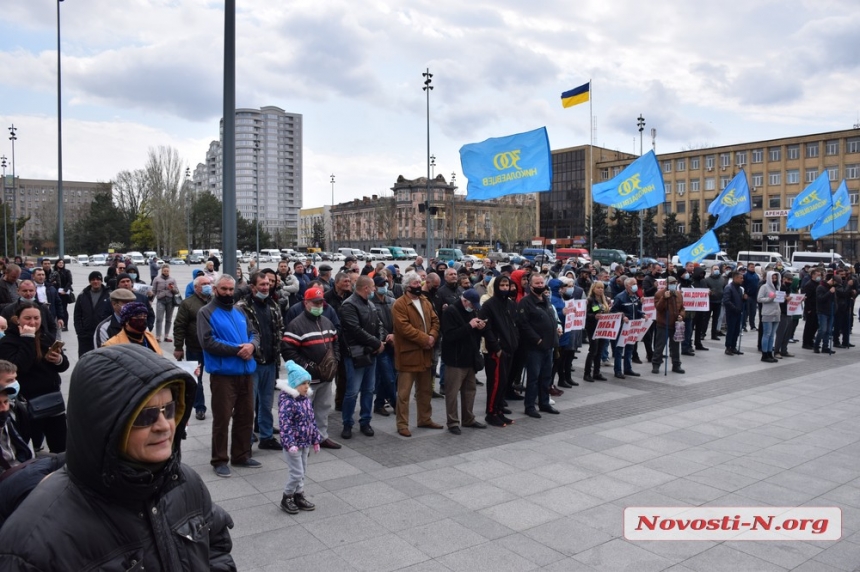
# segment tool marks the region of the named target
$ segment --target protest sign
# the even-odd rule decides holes
[[[620,347],[627,345],[631,345],[641,341],[651,325],[652,321],[648,319],[639,319],[635,320],[631,320],[622,325],[621,333],[616,345]]]
[[[584,329],[586,312],[586,300],[568,300],[565,304],[565,332],[573,330],[580,330]]]
[[[592,339],[604,339],[613,340],[617,337],[622,321],[623,314],[619,313],[611,313],[609,314],[602,314],[598,316],[598,322]]]
[[[784,303],[786,299],[786,292],[780,290],[775,293],[775,297],[774,301],[777,303]]]
[[[710,311],[709,288],[686,288],[682,290],[684,309],[688,311]]]
[[[788,300],[787,305],[787,315],[792,316],[802,316],[803,312],[802,304],[805,298],[805,294],[791,294]]]
[[[642,310],[646,318],[652,320],[656,320],[655,297],[642,297]]]

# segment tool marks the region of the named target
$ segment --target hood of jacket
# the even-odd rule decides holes
[[[764,283],[760,287],[764,288],[769,292],[776,292],[780,290],[781,284],[781,274],[776,271],[768,271],[766,274],[766,278]],[[772,285],[772,280],[774,275],[778,276],[778,281],[776,286]]]
[[[286,393],[294,398],[301,397],[301,394],[294,388],[289,385],[289,381],[286,379],[278,379],[276,382],[276,388]],[[310,398],[313,394],[313,390],[309,387],[307,393],[305,397]]]
[[[560,291],[563,285],[564,285],[562,281],[556,278],[551,278],[547,283],[553,297],[561,297]]]
[[[196,382],[192,376],[169,361],[146,348],[136,345],[116,345],[91,351],[81,358],[71,376],[67,411],[69,418],[75,420],[68,426],[66,465],[69,474],[78,484],[119,503],[131,503],[152,498],[171,476],[179,472],[181,436],[189,419],[196,390]],[[118,452],[132,418],[159,387],[174,381],[182,382],[185,394],[180,393],[177,412],[182,414],[176,425],[172,456],[161,468],[153,471],[123,459]]]

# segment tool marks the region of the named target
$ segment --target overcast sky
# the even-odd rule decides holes
[[[851,128],[860,114],[860,11],[855,0],[732,0],[716,3],[622,0],[432,0],[240,0],[237,21],[237,107],[275,106],[304,115],[304,207],[330,203],[329,174],[336,174],[336,202],[388,191],[399,175],[414,179],[426,173],[426,103],[421,74],[428,66],[434,75],[430,104],[430,139],[439,172],[465,189],[457,151],[463,144],[546,126],[553,149],[589,143],[589,104],[562,109],[559,93],[592,80],[595,145],[638,153],[637,116],[645,115],[647,147],[651,128],[657,128],[657,153],[677,151],[692,145],[717,145]],[[210,141],[217,138],[222,108],[223,2],[203,0],[66,0],[62,5],[64,180],[109,180],[122,170],[143,167],[149,146],[173,145],[192,169],[203,160]],[[17,126],[16,171],[24,178],[57,178],[56,79],[56,0],[11,0],[4,2],[0,22],[0,123]],[[10,140],[1,138],[0,153],[11,158]]]

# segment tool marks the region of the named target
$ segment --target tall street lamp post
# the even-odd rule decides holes
[[[57,0],[57,107],[58,111],[57,115],[58,127],[58,189],[57,193],[58,203],[57,209],[58,219],[58,259],[64,259],[64,202],[63,179],[62,126],[61,81],[61,51],[60,40],[61,36],[60,3],[64,0]]]
[[[333,173],[330,175],[331,191],[331,204],[329,213],[330,237],[328,246],[329,250],[334,251],[335,236],[335,232],[333,214],[333,208],[335,204],[334,199],[335,180],[335,176]]]
[[[432,223],[430,204],[431,199],[430,194],[430,171],[431,167],[430,154],[430,120],[429,107],[430,91],[434,89],[431,84],[433,75],[429,71],[429,67],[421,74],[425,78],[423,90],[426,92],[427,146],[427,186],[426,193],[427,205],[426,209],[427,239],[427,250],[426,255],[428,260],[433,257],[431,221]]]
[[[191,209],[191,192],[189,188],[191,172],[189,167],[187,167],[185,173],[185,201],[186,219],[187,241],[187,248],[190,254],[192,248],[191,241],[190,213]]]
[[[18,254],[17,241],[17,186],[15,162],[15,142],[17,139],[16,133],[17,129],[14,124],[9,128],[12,152],[12,158],[13,196],[13,256]]]
[[[0,166],[2,166],[2,180],[3,198],[2,202],[3,206],[4,240],[4,255],[8,260],[8,239],[7,224],[8,212],[6,188],[6,175],[7,159],[5,155],[0,158]]]
[[[644,240],[643,236],[644,222],[643,223],[644,215],[643,211],[639,211],[639,221],[640,225],[639,240],[639,265],[644,255],[643,246]],[[644,118],[641,113],[637,120],[637,125],[640,135],[640,156],[643,154],[643,133],[645,125]]]

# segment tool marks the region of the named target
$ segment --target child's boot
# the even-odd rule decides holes
[[[294,500],[294,495],[283,494],[282,499],[280,505],[281,509],[290,514],[298,514],[299,510]]]
[[[311,511],[315,509],[315,505],[307,500],[302,492],[298,492],[293,495],[294,506],[300,510],[307,511]]]

